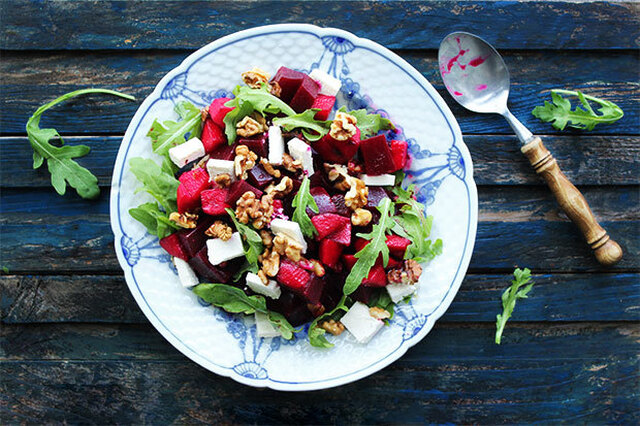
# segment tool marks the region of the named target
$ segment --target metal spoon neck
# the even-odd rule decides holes
[[[513,130],[520,141],[523,145],[529,142],[533,139],[533,134],[510,112],[508,108],[504,108],[506,109],[500,113],[507,121]]]

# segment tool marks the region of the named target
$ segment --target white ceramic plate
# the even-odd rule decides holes
[[[110,211],[116,251],[130,290],[145,315],[163,336],[189,358],[211,371],[251,386],[300,391],[332,387],[358,380],[387,366],[425,337],[453,300],[467,269],[475,240],[477,220],[477,195],[470,156],[453,115],[433,87],[408,63],[382,46],[344,31],[299,24],[287,24],[254,28],[224,37],[200,49],[164,77],[138,110],[128,128],[118,154],[113,174]],[[138,185],[127,164],[132,157],[158,158],[152,151],[146,134],[154,118],[175,119],[174,103],[186,99],[202,107],[214,98],[226,95],[240,82],[240,73],[257,66],[273,74],[281,65],[304,71],[319,68],[341,79],[343,84],[337,103],[350,109],[365,108],[390,116],[401,128],[400,137],[409,141],[413,158],[408,178],[420,187],[418,196],[435,218],[432,236],[444,240],[444,253],[424,269],[417,297],[409,304],[397,307],[394,319],[368,345],[360,345],[347,333],[337,337],[329,336],[336,346],[328,351],[310,347],[304,330],[291,342],[280,339],[258,339],[252,319],[229,315],[201,303],[191,291],[181,286],[167,254],[160,247],[156,238],[146,233],[144,227],[130,217],[127,210],[147,200],[133,192]]]

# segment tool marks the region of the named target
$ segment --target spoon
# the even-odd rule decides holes
[[[500,114],[506,119],[522,144],[521,150],[539,175],[545,180],[562,209],[579,229],[592,249],[597,260],[604,265],[613,265],[621,259],[623,253],[620,247],[598,223],[583,195],[568,179],[560,169],[555,159],[546,148],[539,137],[533,135],[509,110],[507,106],[510,82],[509,72],[501,56],[491,45],[479,37],[465,32],[454,32],[445,37],[439,48],[438,59],[441,76],[448,91],[455,100],[465,108],[475,112]]]

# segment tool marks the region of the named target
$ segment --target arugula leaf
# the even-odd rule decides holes
[[[290,106],[280,99],[270,93],[267,85],[263,84],[260,89],[254,89],[247,86],[238,85],[233,91],[235,98],[225,103],[225,107],[234,107],[234,109],[227,113],[223,120],[225,124],[225,133],[227,137],[229,145],[234,144],[236,137],[236,124],[246,116],[256,111],[262,114],[268,113],[272,114],[283,113],[289,116],[297,114]]]
[[[578,91],[561,90],[557,89],[551,91],[552,103],[545,101],[544,106],[537,106],[533,109],[532,114],[544,122],[551,122],[553,127],[559,130],[563,130],[567,126],[590,131],[599,123],[610,124],[622,118],[624,114],[621,108],[612,102],[584,94]],[[569,95],[578,97],[581,105],[572,110],[570,101],[562,97],[561,94]],[[600,106],[598,110],[599,114],[594,111],[589,102],[590,101],[594,102]]]
[[[175,232],[179,227],[174,222],[169,220],[168,213],[161,211],[157,203],[149,202],[151,203],[145,203],[135,208],[130,208],[129,213],[130,215],[145,226],[150,234],[158,236],[159,240]]]
[[[292,201],[292,205],[295,209],[292,215],[292,220],[298,223],[304,236],[311,238],[318,233],[310,218],[306,212],[306,208],[309,207],[313,212],[318,213],[319,210],[314,198],[309,192],[310,180],[305,176],[297,193]]]
[[[283,127],[287,132],[297,128],[301,129],[305,138],[310,141],[316,141],[320,139],[329,132],[331,123],[333,121],[327,121],[317,120],[314,118],[316,113],[320,109],[308,109],[301,113],[292,116],[284,117],[277,117],[272,120],[273,124]]]
[[[345,295],[349,295],[358,288],[364,278],[368,276],[370,270],[374,265],[379,255],[382,255],[383,263],[385,267],[388,263],[389,257],[389,251],[386,242],[386,233],[393,227],[394,222],[391,216],[392,204],[390,198],[384,198],[377,208],[380,212],[381,216],[378,223],[374,225],[372,231],[367,234],[356,234],[360,237],[371,241],[361,250],[355,254],[357,260],[345,281],[343,292]]]
[[[180,182],[172,175],[168,173],[155,163],[153,160],[136,157],[131,159],[129,163],[131,171],[144,186],[137,189],[136,192],[145,191],[154,197],[167,213],[177,211],[177,190]]]
[[[389,119],[385,118],[378,114],[368,113],[366,109],[355,110],[347,112],[344,106],[339,109],[339,111],[348,113],[357,119],[357,126],[361,133],[361,139],[363,139],[377,135],[380,130],[395,129],[395,127]]]
[[[100,191],[97,178],[87,169],[79,165],[73,158],[85,156],[90,152],[90,148],[85,145],[65,146],[63,139],[55,128],[40,128],[40,119],[43,112],[66,100],[80,95],[97,93],[114,95],[129,100],[136,100],[133,96],[127,95],[116,91],[105,89],[82,89],[65,94],[50,102],[38,108],[28,120],[26,126],[26,130],[30,144],[33,150],[33,169],[39,169],[46,158],[49,172],[51,176],[51,184],[59,195],[65,195],[67,182],[84,199],[93,199],[99,196]],[[48,142],[52,139],[59,139],[61,146],[54,146]]]
[[[375,293],[370,300],[368,306],[371,307],[378,307],[382,309],[387,310],[392,316],[388,319],[392,319],[394,315],[394,309],[395,303],[391,299],[388,293],[385,289],[381,289],[382,291]]]
[[[233,282],[237,282],[240,281],[245,273],[248,272],[257,273],[259,269],[257,263],[250,263],[245,259],[244,263],[234,275],[232,278]]]
[[[346,305],[347,297],[348,296],[344,295],[333,310],[327,313],[321,315],[315,318],[310,325],[308,331],[308,336],[309,342],[312,346],[322,348],[330,348],[334,346],[326,339],[325,335],[326,331],[319,326],[319,323],[332,318],[335,320],[334,315],[340,311],[348,312],[349,307]]]
[[[257,266],[258,257],[264,250],[262,239],[256,231],[249,226],[238,222],[235,216],[235,213],[232,209],[228,208],[224,210],[228,213],[235,225],[237,230],[243,238],[244,242],[245,257],[252,268],[254,264]]]
[[[511,281],[512,285],[503,292],[502,297],[503,313],[496,316],[496,325],[495,344],[501,344],[501,339],[506,323],[512,314],[518,299],[523,299],[528,297],[527,295],[534,284],[531,280],[531,272],[527,267],[523,270],[516,268],[513,274],[515,279]],[[525,285],[527,287],[520,288]]]
[[[169,149],[185,142],[188,137],[199,137],[201,132],[201,112],[196,106],[187,101],[182,101],[175,105],[174,110],[181,117],[179,121],[166,120],[162,123],[156,119],[153,123],[147,135],[151,138],[153,151],[160,155],[164,155],[168,153]]]
[[[244,293],[241,289],[226,284],[210,283],[197,284],[193,289],[193,292],[204,300],[230,313],[243,313],[248,315],[257,312],[265,314],[269,320],[281,333],[284,338],[288,340],[293,339],[293,333],[297,330],[288,322],[284,316],[276,312],[270,311],[267,308],[265,298],[257,295],[249,296]]]

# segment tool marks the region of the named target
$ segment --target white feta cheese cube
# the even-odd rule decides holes
[[[269,163],[273,164],[278,165],[282,164],[282,160],[284,152],[284,141],[282,135],[282,129],[278,126],[270,126],[268,130],[268,159]]]
[[[173,261],[177,271],[179,279],[182,285],[187,288],[192,287],[200,283],[195,273],[192,269],[187,262],[179,258],[174,257]]]
[[[384,323],[383,321],[375,318],[370,315],[368,306],[360,302],[356,302],[340,320],[340,321],[346,328],[356,339],[360,343],[366,343],[383,327]]]
[[[277,328],[272,325],[268,318],[266,314],[259,312],[255,312],[255,316],[256,328],[258,337],[277,337],[282,335]]]
[[[281,295],[281,290],[279,284],[274,280],[268,280],[268,284],[266,286],[257,274],[252,273],[248,273],[246,277],[246,282],[248,287],[255,292],[264,295],[273,299],[278,299]]]
[[[368,186],[393,186],[395,182],[395,176],[391,174],[373,175],[361,174],[360,179]]]
[[[235,180],[234,166],[234,162],[229,160],[209,159],[206,164],[207,170],[210,176],[210,180],[213,180],[217,175],[226,173],[230,176],[232,181]]]
[[[389,284],[385,287],[392,301],[395,303],[402,301],[405,297],[409,296],[414,293],[417,289],[417,284],[413,284],[393,283],[394,284]]]
[[[277,218],[272,220],[271,225],[271,229],[274,234],[282,234],[286,236],[291,238],[303,246],[302,253],[306,253],[307,249],[307,244],[302,233],[299,224],[296,222]]]
[[[314,174],[313,159],[311,147],[303,141],[297,138],[292,138],[287,144],[290,155],[296,160],[300,161],[303,168],[307,173],[310,176]]]
[[[341,81],[338,79],[316,68],[308,75],[317,82],[320,86],[319,94],[323,95],[332,96],[336,96],[339,91],[341,87]]]
[[[169,157],[176,166],[181,167],[205,155],[205,150],[203,145],[199,138],[195,137],[186,142],[169,149]]]
[[[214,266],[231,259],[239,257],[244,255],[242,240],[240,235],[238,232],[234,232],[229,240],[225,241],[218,238],[207,240],[207,253],[209,262]]]

